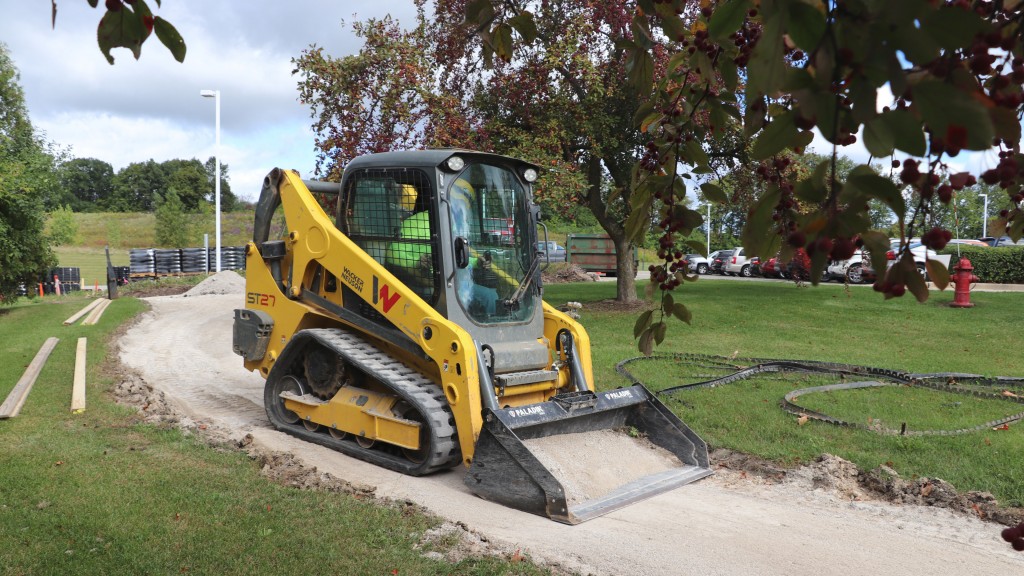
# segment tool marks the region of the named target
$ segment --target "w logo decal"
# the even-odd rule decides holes
[[[380,284],[377,276],[373,276],[373,304],[375,305],[382,301],[382,308],[384,313],[387,313],[397,302],[401,298],[401,294],[397,292],[392,293],[391,288],[386,284]]]

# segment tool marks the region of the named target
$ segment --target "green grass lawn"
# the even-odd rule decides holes
[[[758,283],[703,279],[680,289],[675,296],[693,311],[692,327],[673,320],[666,339],[655,354],[690,353],[840,362],[916,372],[966,372],[986,375],[1024,376],[1024,355],[1019,354],[1019,312],[1024,304],[1024,293],[972,293],[973,309],[950,309],[951,293],[933,292],[929,301],[921,305],[910,297],[886,301],[868,288],[833,285],[801,287],[788,283]],[[667,404],[710,445],[751,453],[786,464],[806,462],[825,452],[839,455],[868,470],[887,463],[903,476],[941,477],[962,490],[990,491],[1005,505],[1024,506],[1024,462],[1020,458],[1023,425],[1013,424],[1008,431],[986,431],[951,437],[894,437],[814,422],[801,426],[778,405],[788,391],[831,382],[807,375],[784,378],[769,375],[717,388],[698,390],[663,397]],[[1024,405],[914,389],[884,388],[802,396],[801,405],[865,424],[878,420],[897,429],[903,421],[913,428],[961,428],[1022,411]],[[618,361],[639,356],[631,332],[638,312],[588,312],[587,303],[615,297],[612,282],[545,286],[545,299],[556,305],[569,300],[583,301],[582,321],[590,333],[598,389],[607,389],[629,383],[613,370]],[[630,371],[654,391],[694,379],[693,370],[665,358],[630,364]]]
[[[494,558],[466,560],[456,565],[423,557],[414,546],[421,534],[438,520],[395,506],[380,506],[345,495],[295,490],[269,482],[243,453],[210,448],[180,431],[141,423],[132,411],[113,404],[106,394],[112,383],[100,365],[111,352],[106,343],[116,326],[141,311],[144,305],[131,297],[115,300],[98,326],[61,326],[61,322],[88,302],[83,295],[24,302],[0,311],[0,397],[5,397],[47,336],[62,338],[19,417],[0,425],[0,567],[12,574],[178,573],[277,574],[284,572],[366,574],[464,574],[538,573],[534,566]],[[658,352],[663,357],[630,365],[636,375],[655,391],[699,377],[701,371],[676,363],[669,353],[694,353],[836,361],[920,372],[953,371],[1000,375],[1024,375],[1024,358],[1015,350],[1019,329],[1015,322],[1024,294],[973,293],[974,309],[949,309],[951,294],[935,293],[926,305],[907,299],[884,301],[869,289],[845,289],[841,286],[799,287],[792,284],[708,280],[686,285],[676,296],[693,310],[693,326],[675,322]],[[717,388],[665,397],[666,403],[713,447],[733,448],[789,465],[808,461],[827,451],[869,470],[885,463],[905,477],[941,477],[962,490],[989,490],[1006,506],[1024,504],[1024,462],[1020,460],[1021,426],[948,437],[896,437],[813,422],[801,425],[777,406],[789,390],[825,383],[820,376],[763,377]],[[900,388],[811,395],[800,399],[807,405],[855,421],[909,422],[914,427],[961,427],[1020,409],[1020,405]],[[584,302],[582,321],[591,335],[597,388],[608,389],[628,383],[613,370],[617,361],[638,356],[631,331],[638,312],[598,312],[592,303],[614,296],[613,282],[545,286],[545,297],[556,305],[571,299]],[[88,408],[84,414],[69,413],[75,340],[82,335],[89,338]]]
[[[384,506],[343,494],[299,490],[278,485],[259,474],[258,464],[240,452],[211,448],[179,431],[141,423],[134,411],[114,404],[108,394],[112,382],[100,366],[112,351],[106,344],[115,328],[145,308],[134,298],[115,299],[97,326],[62,326],[63,321],[89,302],[83,295],[39,299],[0,309],[0,401],[6,397],[47,336],[61,338],[18,417],[0,423],[0,574],[459,574],[541,574],[532,564],[496,558],[466,559],[456,564],[424,557],[424,551],[445,551],[451,542],[432,543],[422,550],[415,548],[424,532],[440,521],[400,505]],[[88,337],[87,410],[81,414],[69,413],[77,337]]]

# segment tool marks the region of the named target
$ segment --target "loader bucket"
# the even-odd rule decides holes
[[[647,389],[638,384],[627,388],[595,393],[590,391],[561,394],[546,402],[485,412],[485,421],[465,483],[479,497],[568,524],[577,524],[711,475],[706,444]]]

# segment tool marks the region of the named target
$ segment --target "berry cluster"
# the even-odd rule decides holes
[[[940,227],[935,226],[921,236],[921,241],[925,246],[934,250],[940,250],[944,248],[952,238],[951,232]]]
[[[1011,544],[1012,548],[1017,551],[1024,551],[1024,523],[1021,523],[1016,526],[1004,529],[1001,533],[1001,537],[1007,542]]]
[[[743,68],[747,66],[751,57],[753,50],[761,36],[761,28],[759,24],[752,20],[758,13],[756,9],[750,9],[747,14],[748,17],[741,28],[730,36],[737,49],[736,55],[732,60],[738,67]]]
[[[885,280],[875,281],[872,287],[874,291],[890,295],[893,297],[902,297],[906,292],[906,285],[902,283]]]

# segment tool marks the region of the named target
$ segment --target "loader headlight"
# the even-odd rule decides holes
[[[538,177],[538,174],[536,170],[532,168],[526,168],[523,172],[523,177],[527,182],[532,183],[536,181]]]
[[[450,156],[445,162],[447,168],[453,172],[457,172],[462,170],[465,165],[464,161],[461,157],[457,156]]]

